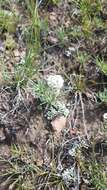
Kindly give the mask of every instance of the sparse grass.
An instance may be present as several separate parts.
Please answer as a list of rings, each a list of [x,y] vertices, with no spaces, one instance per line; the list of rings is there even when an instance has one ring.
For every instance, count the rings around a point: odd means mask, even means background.
[[[87,88],[86,81],[84,74],[84,70],[86,63],[87,65],[90,58],[90,56],[87,52],[83,51],[85,52],[81,51],[77,51],[76,55],[75,56],[75,60],[76,64],[80,65],[79,66],[79,70],[78,68],[79,72],[79,74],[75,73],[74,73],[69,76],[68,77],[65,73],[65,76],[68,80],[70,83],[72,90],[74,90],[74,92],[80,92],[85,93]]]
[[[95,150],[93,148],[93,143],[91,143],[91,147],[93,150],[93,151],[88,153],[88,156],[85,152],[85,157],[83,153],[81,153],[83,152],[79,150],[77,154],[77,158],[79,166],[81,170],[83,179],[86,179],[87,180],[87,184],[90,186],[91,184],[91,188],[97,190],[106,190],[107,188],[107,172],[106,172],[104,164],[99,160],[99,161],[96,159],[97,157]]]
[[[80,64],[80,71],[81,71],[84,69],[85,63],[86,65],[90,57],[86,52],[77,51],[76,61]]]
[[[74,91],[76,92],[80,92],[84,93],[86,90],[86,82],[84,76],[80,74],[80,75],[75,74],[73,75],[72,76],[71,81],[72,79],[71,85],[74,85],[72,86]]]
[[[75,25],[72,30],[72,28],[71,28],[67,31],[62,28],[59,28],[58,33],[58,37],[61,43],[64,44],[64,39],[69,38],[69,39],[72,38],[72,39],[75,38],[77,40],[81,38],[92,39],[94,34],[95,29],[102,28],[106,28],[106,26],[104,26],[104,23],[100,17],[100,12],[101,12],[103,8],[102,4],[103,4],[100,0],[96,1],[87,0],[83,0],[75,1],[71,0],[71,2],[74,2],[76,6],[77,11],[77,15],[79,18],[79,25]],[[73,16],[75,21],[75,15],[75,13]],[[66,41],[65,39],[65,43],[66,45]],[[75,9],[74,12],[76,11]]]
[[[81,13],[83,16],[87,15],[88,17],[92,16],[92,17],[97,15],[98,13],[99,15],[99,10],[100,12],[102,8],[101,3],[101,1],[99,0],[94,0],[96,1],[90,0],[80,0],[79,5]]]
[[[37,78],[39,66],[38,62],[38,58],[40,51],[41,46],[40,43],[40,22],[38,12],[37,2],[36,4],[34,1],[26,0],[25,2],[27,7],[27,11],[29,16],[30,22],[29,29],[30,29],[28,33],[27,34],[26,39],[26,43],[27,47],[26,56],[23,58],[19,64],[14,66],[14,70],[13,73],[9,73],[9,72],[5,70],[4,75],[4,76],[8,76],[11,75],[11,84],[15,84],[18,87],[26,87],[26,85],[29,80],[33,80]],[[13,42],[11,45],[12,39],[7,45],[9,49],[13,49]],[[5,77],[8,78],[10,77]]]
[[[102,10],[102,4],[100,0],[92,1],[94,0],[81,0],[77,1],[74,1],[76,5],[80,12],[80,18],[81,22],[82,30],[83,33],[85,38],[89,38],[92,37],[94,29],[99,27],[103,27],[103,23],[99,17],[100,13]]]
[[[9,189],[13,189],[16,188],[18,190],[29,190],[34,189],[34,174],[35,174],[39,168],[37,170],[37,168],[33,162],[29,162],[29,158],[24,149],[23,149],[19,147],[14,146],[14,150],[12,150],[12,156],[11,158],[7,160],[7,159],[0,158],[0,164],[3,163],[8,166],[6,171],[1,173],[1,176],[5,179],[3,183],[2,182],[1,187],[5,187],[7,184],[7,186]]]
[[[57,173],[57,169],[54,163],[48,168],[46,170],[39,167],[35,164],[34,155],[31,156],[31,152],[32,151],[28,152],[28,148],[26,151],[26,147],[18,147],[15,145],[13,145],[12,148],[11,153],[11,157],[8,159],[2,158],[1,156],[0,160],[0,164],[4,164],[7,165],[7,169],[6,170],[1,172],[0,176],[3,177],[4,181],[1,185],[0,187],[2,187],[3,188],[7,186],[8,188],[13,190],[14,188],[18,190],[36,190],[40,189],[41,190],[47,188],[45,189],[50,189],[54,187],[58,187],[56,188],[62,190],[67,190],[67,188],[63,180],[61,175]]]
[[[39,67],[38,62],[36,65],[35,62],[35,54],[34,50],[30,49],[29,50],[26,54],[25,58],[22,60],[20,64],[15,66],[13,76],[15,82],[18,87],[21,87],[26,86],[27,82],[30,80],[36,79],[38,74]]]
[[[95,161],[92,161],[89,163],[89,167],[88,165],[90,177],[91,178],[90,181],[96,190],[107,190],[107,174],[104,168],[104,164],[103,166],[102,164]]]
[[[39,73],[39,65],[37,61],[36,63],[35,56],[35,52],[31,49],[29,49],[29,50],[19,64],[14,66],[13,72],[9,72],[6,66],[2,66],[3,72],[3,76],[4,80],[8,85],[9,83],[13,86],[16,86],[18,88],[25,88],[29,80],[36,80],[39,74],[38,71]]]
[[[30,32],[29,30],[30,34],[30,39],[29,37],[27,43],[28,47],[33,47],[33,48],[35,52],[35,54],[39,55],[38,54],[39,52],[41,47],[40,40],[40,27],[41,25],[38,12],[38,6],[37,1],[35,4],[35,1],[25,0],[25,1],[27,8],[30,20],[31,20],[30,27]]]
[[[39,74],[39,68],[38,59],[40,51],[41,46],[40,41],[40,21],[38,13],[38,10],[37,3],[33,2],[35,1],[25,0],[25,3],[27,7],[28,14],[30,19],[30,23],[29,28],[30,29],[26,37],[26,41],[27,49],[25,59],[24,57],[20,63],[21,64],[16,65],[14,68],[13,78],[14,82],[17,87],[26,87],[27,82],[30,80],[36,80]]]

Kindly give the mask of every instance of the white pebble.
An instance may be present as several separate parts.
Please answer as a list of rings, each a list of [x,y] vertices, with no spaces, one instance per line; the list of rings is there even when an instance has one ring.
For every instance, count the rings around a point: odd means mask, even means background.
[[[104,113],[103,116],[104,121],[106,121],[107,123],[107,113]]]

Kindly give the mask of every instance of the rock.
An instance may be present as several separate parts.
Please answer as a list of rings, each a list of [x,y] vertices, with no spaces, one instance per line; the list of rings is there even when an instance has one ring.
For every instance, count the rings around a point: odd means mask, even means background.
[[[62,130],[65,128],[67,120],[66,117],[62,116],[60,117],[58,117],[54,119],[51,123],[52,126],[56,134],[59,136]]]
[[[104,122],[107,122],[107,113],[105,113],[104,112],[103,117]]]

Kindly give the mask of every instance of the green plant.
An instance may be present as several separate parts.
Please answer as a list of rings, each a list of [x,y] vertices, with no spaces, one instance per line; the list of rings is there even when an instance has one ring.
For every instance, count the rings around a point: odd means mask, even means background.
[[[80,12],[80,19],[82,27],[82,31],[84,35],[86,38],[90,38],[91,37],[93,33],[93,29],[97,26],[97,27],[101,26],[101,23],[103,26],[103,22],[102,24],[101,21],[98,16],[100,15],[100,11],[102,10],[102,4],[100,0],[80,0],[76,1],[74,0],[75,3]]]
[[[10,1],[8,0],[2,0],[0,1],[1,5],[0,3],[1,6],[3,3],[8,3]]]
[[[80,77],[76,77],[80,80],[77,81],[81,81],[80,83],[80,85],[82,81],[83,84],[85,82],[84,78],[83,74],[84,75],[85,66],[87,65],[90,57],[90,55],[86,52],[77,51],[76,61],[79,65],[79,67]]]
[[[51,163],[51,167],[47,168],[48,169],[43,169],[42,166],[40,167],[36,165],[35,161],[35,157],[33,153],[32,152],[31,147],[28,151],[28,147],[22,146],[24,147],[22,147],[14,145],[11,148],[11,154],[9,158],[7,159],[0,157],[0,165],[5,165],[5,169],[1,171],[0,175],[1,179],[2,177],[4,182],[0,184],[1,189],[2,188],[6,188],[6,187],[10,190],[10,189],[23,190],[36,190],[48,189],[56,187],[61,190],[67,190],[67,188],[65,184],[61,175],[57,173],[56,161],[55,163],[54,159]]]
[[[91,16],[96,16],[102,8],[101,3],[101,1],[99,0],[93,0],[95,1],[91,0],[80,0],[79,3],[80,10],[82,15],[85,16],[86,15],[90,17]]]
[[[32,80],[36,78],[38,74],[39,65],[36,63],[35,65],[35,53],[33,49],[29,49],[29,50],[26,55],[24,59],[21,60],[23,61],[19,62],[21,63],[15,66],[13,75],[14,81],[15,84],[20,87],[25,86],[26,86],[27,82],[30,80]]]
[[[107,63],[103,60],[105,59],[96,58],[96,63],[97,65],[104,74],[107,75]]]
[[[54,90],[53,90],[47,85],[45,81],[40,80],[36,83],[35,83],[33,87],[35,95],[39,98],[42,104],[46,104],[50,105],[54,104],[55,100],[56,100],[56,96]]]
[[[26,56],[22,59],[20,63],[14,66],[14,69],[12,73],[9,73],[7,69],[5,67],[4,72],[4,76],[6,80],[10,78],[11,78],[10,82],[12,83],[10,84],[14,84],[18,87],[25,87],[28,81],[31,80],[35,79],[36,75],[37,77],[38,69],[38,65],[37,61],[40,51],[40,46],[41,48],[40,41],[40,30],[41,24],[38,13],[37,1],[36,3],[32,0],[25,0],[26,5],[30,20],[29,23],[29,31],[26,35],[27,43],[27,47]],[[7,33],[7,36],[5,44],[6,48],[11,49],[11,50],[14,49],[15,45],[14,47],[13,39]],[[3,14],[6,22],[5,23],[3,26],[7,27],[9,23],[8,24],[9,20],[8,12],[4,12],[4,9],[1,13]],[[15,22],[15,16],[14,18],[12,14],[12,18]],[[2,18],[0,24],[3,24],[4,22],[2,23]],[[28,35],[29,33],[29,37]],[[43,27],[43,24],[42,25]]]
[[[81,67],[82,65],[82,69],[83,68],[85,64],[86,64],[89,59],[90,56],[85,52],[78,51],[77,53],[76,60],[80,65]]]
[[[34,51],[35,49],[35,54],[37,54],[37,56],[40,51],[41,46],[40,41],[40,31],[41,23],[39,18],[37,2],[35,4],[35,1],[31,0],[32,1],[28,0],[25,0],[25,1],[29,15],[29,17],[31,21],[29,26],[30,30],[30,35],[27,42],[28,48],[31,47],[33,47]]]
[[[77,91],[83,92],[83,94],[86,90],[86,85],[84,76],[80,75],[76,75],[74,86],[74,89]]]
[[[103,89],[105,90],[101,92],[102,91],[98,92],[98,96],[102,102],[103,102],[107,103],[107,89]]]
[[[61,0],[52,0],[53,4],[57,5]]]
[[[66,117],[68,116],[69,112],[69,111],[65,105],[65,104],[59,101],[54,101],[56,102],[52,104],[48,109],[45,115],[46,115],[47,119],[50,120],[54,119],[56,116],[62,116],[62,115]]]
[[[11,32],[9,33],[15,32],[17,24],[19,20],[18,16],[13,12],[12,12],[5,10],[0,9],[0,26],[1,30],[5,29],[9,32]]]
[[[90,18],[91,17],[88,17],[87,15],[83,17],[82,20],[82,29],[83,33],[85,36],[86,37],[90,37],[92,34],[92,22]]]
[[[6,34],[5,47],[10,50],[11,50],[15,49],[17,45],[13,37],[7,33]]]
[[[83,179],[86,179],[88,183],[87,184],[91,185],[91,188],[95,190],[107,190],[107,173],[105,169],[104,163],[101,162],[103,161],[95,157],[98,155],[96,154],[95,149],[94,149],[96,143],[95,142],[92,142],[90,149],[91,148],[92,148],[92,152],[90,154],[90,150],[88,155],[87,156],[86,152],[85,152],[80,149],[79,150],[77,153],[77,158],[79,166],[81,171],[81,177],[82,175]],[[93,143],[94,143],[95,143],[94,145]]]
[[[90,181],[95,188],[97,190],[107,190],[107,175],[104,169],[104,166],[96,161],[93,161],[89,163],[89,167],[88,167],[89,169],[90,179],[91,177]]]
[[[2,9],[2,7],[6,6],[7,8],[9,4],[10,5],[9,3],[11,2],[8,0],[0,0],[0,9]]]
[[[83,37],[82,27],[80,26],[74,26],[72,30],[69,32],[69,36],[77,39]]]
[[[100,19],[102,18],[94,17],[93,20],[93,26],[96,30],[96,28],[102,28],[100,29],[104,28],[104,24],[102,20]]]
[[[67,35],[68,37],[67,33],[63,27],[59,27],[57,30],[57,36],[60,41],[61,45],[64,45],[66,41]]]
[[[78,75],[74,73],[75,74],[72,74],[69,78],[69,79],[71,86],[71,90],[73,90],[75,92],[80,92],[84,93],[86,90],[86,84],[85,77],[84,76],[80,74]]]
[[[4,180],[3,180],[4,182],[0,184],[3,189],[5,186],[5,185],[10,189],[14,189],[14,188],[18,190],[34,190],[34,175],[37,171],[38,170],[36,166],[35,165],[31,159],[29,163],[27,162],[29,158],[28,154],[22,148],[15,146],[13,146],[12,149],[12,154],[10,158],[11,159],[7,159],[0,157],[0,164],[5,164],[6,168],[5,170],[1,172],[1,178],[2,176]],[[26,155],[26,160],[25,158]]]
[[[12,72],[9,72],[6,66],[2,66],[3,73],[3,77],[5,81],[5,82],[9,83],[8,82],[12,85],[16,85],[14,86],[21,88],[27,87],[26,86],[29,80],[33,80],[37,78],[38,74],[39,67],[38,63],[35,63],[35,52],[31,49],[30,48],[28,52],[27,52],[25,57],[23,58],[19,64],[15,65]]]
[[[61,0],[46,0],[46,5],[53,4],[54,5],[58,5]]]

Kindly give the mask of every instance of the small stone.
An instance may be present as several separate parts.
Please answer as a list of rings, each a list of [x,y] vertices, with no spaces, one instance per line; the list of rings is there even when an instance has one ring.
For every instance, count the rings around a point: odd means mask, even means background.
[[[15,57],[16,62],[20,62],[20,57]]]
[[[58,134],[59,135],[64,128],[65,128],[67,120],[66,117],[62,116],[60,117],[58,117],[54,119],[51,123],[51,124],[53,128],[57,135]]]
[[[104,122],[107,122],[107,113],[105,113],[104,112],[103,117]]]
[[[65,52],[65,54],[68,58],[69,57],[77,50],[73,47],[69,47]]]
[[[69,47],[68,50],[72,52],[75,52],[76,49],[73,47]]]
[[[69,21],[71,20],[69,20],[65,22],[65,27],[68,28],[69,27],[71,22]]]
[[[17,48],[15,51],[14,49],[14,55],[15,57],[19,57],[20,55],[20,53]]]
[[[53,44],[57,44],[58,42],[58,38],[51,36],[49,36],[48,39],[49,42]]]
[[[5,49],[3,44],[1,40],[0,43],[0,51],[3,52],[4,52]]]

